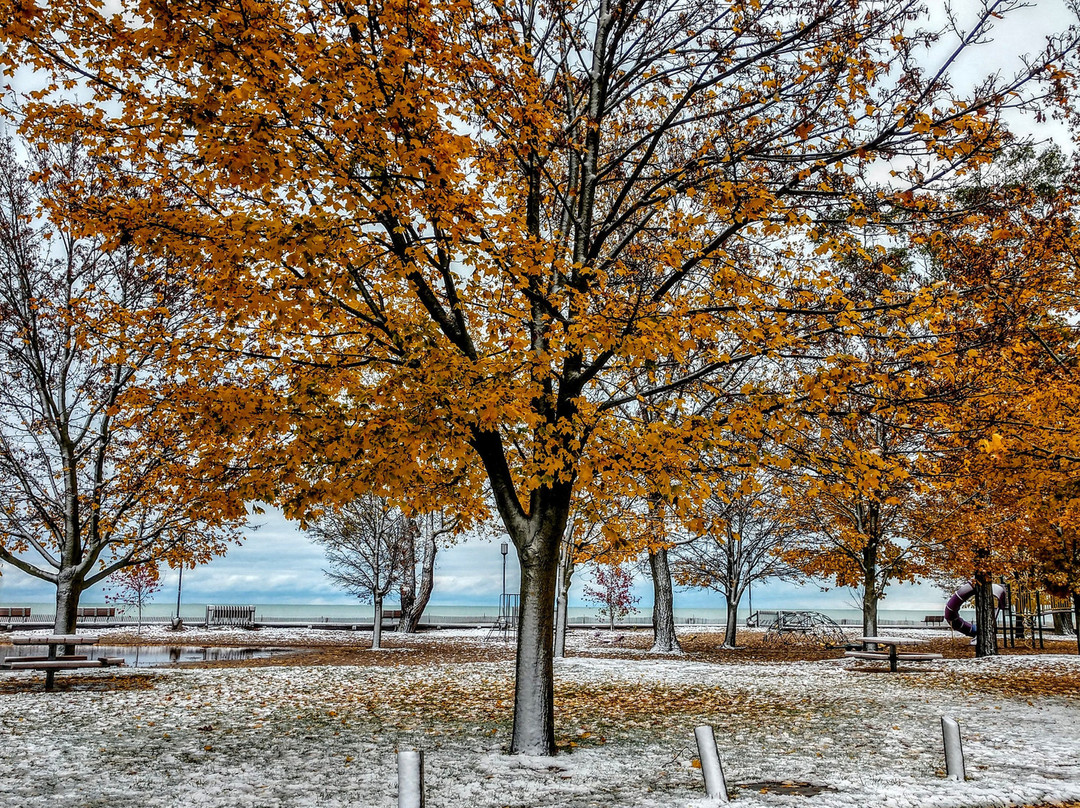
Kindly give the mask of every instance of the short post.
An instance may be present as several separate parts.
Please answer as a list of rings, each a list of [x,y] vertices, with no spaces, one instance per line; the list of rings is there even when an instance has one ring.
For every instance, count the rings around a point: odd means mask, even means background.
[[[716,798],[721,802],[728,802],[729,798],[726,784],[718,752],[713,729],[710,725],[703,725],[694,729],[707,796]]]
[[[398,808],[424,808],[424,778],[423,755],[422,750],[400,750],[398,754]]]
[[[946,762],[946,774],[947,778],[963,782],[966,778],[964,758],[958,722],[951,718],[942,716],[941,720]]]

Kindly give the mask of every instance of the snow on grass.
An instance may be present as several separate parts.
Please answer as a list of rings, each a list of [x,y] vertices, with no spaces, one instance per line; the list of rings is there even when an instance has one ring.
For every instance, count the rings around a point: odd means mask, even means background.
[[[396,748],[424,748],[428,806],[535,806],[659,808],[706,805],[692,729],[703,722],[713,724],[734,803],[744,805],[838,808],[876,806],[991,806],[1080,799],[1080,693],[1070,684],[1080,680],[1080,658],[1061,654],[934,662],[912,673],[859,672],[847,661],[721,663],[631,655],[627,658],[571,657],[556,664],[557,733],[564,752],[552,758],[506,755],[511,726],[512,661],[488,661],[448,664],[155,670],[59,674],[66,690],[47,694],[24,673],[5,674],[0,699],[0,803],[43,808],[63,804],[98,808],[352,806],[396,806]],[[964,784],[945,780],[939,718],[944,713],[960,722],[970,779]],[[804,781],[828,789],[813,796],[792,796],[742,787],[761,782]],[[302,645],[296,629],[257,633],[259,644]],[[438,638],[422,634],[400,644],[419,647]],[[475,632],[453,632],[457,641],[483,638]],[[363,639],[345,631],[353,645]],[[318,642],[335,639],[319,631]]]

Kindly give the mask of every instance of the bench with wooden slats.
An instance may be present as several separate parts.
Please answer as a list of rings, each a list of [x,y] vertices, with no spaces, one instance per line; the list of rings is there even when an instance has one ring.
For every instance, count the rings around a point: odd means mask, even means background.
[[[35,670],[44,672],[46,677],[45,686],[46,691],[53,690],[56,671],[61,670],[118,667],[125,665],[125,659],[121,657],[102,657],[90,660],[87,655],[74,653],[74,649],[79,646],[92,646],[99,642],[100,637],[87,635],[30,635],[10,638],[13,646],[48,646],[48,656],[8,656],[0,666],[13,671],[24,670]]]
[[[941,659],[944,657],[939,653],[919,653],[901,652],[896,654],[895,658],[897,662],[911,661],[927,661]],[[844,655],[852,658],[877,661],[891,661],[889,652],[853,651],[847,651]]]
[[[59,657],[55,659],[16,659],[4,663],[4,666],[12,670],[44,670],[42,671],[87,668],[96,668],[122,666],[126,663],[123,658],[105,657],[95,659]]]

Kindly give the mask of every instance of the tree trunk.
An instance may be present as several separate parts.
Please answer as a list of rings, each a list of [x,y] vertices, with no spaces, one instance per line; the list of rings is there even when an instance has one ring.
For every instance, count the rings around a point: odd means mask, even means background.
[[[58,577],[56,595],[56,610],[53,629],[54,634],[60,635],[75,634],[77,619],[77,611],[82,587],[80,581],[73,577],[70,571],[66,573],[62,571]]]
[[[1074,621],[1077,631],[1077,651],[1080,655],[1080,593],[1074,592],[1072,596],[1074,615]]]
[[[554,643],[554,658],[561,658],[565,657],[565,646],[568,618],[568,596],[574,567],[572,547],[566,542],[561,542],[560,547],[560,554],[558,576],[556,618],[556,623]]]
[[[399,594],[400,614],[397,628],[397,632],[407,632],[407,626],[414,607],[416,592],[416,576],[415,539],[418,533],[415,519],[409,519],[405,525],[401,548],[402,570],[399,586]]]
[[[371,648],[375,650],[381,649],[382,618],[383,616],[383,596],[377,593],[374,598],[374,613],[373,636]]]
[[[666,548],[662,547],[649,553],[649,564],[653,581],[654,595],[653,616],[654,642],[650,652],[669,653],[682,653],[676,634],[673,607],[673,591],[671,575]]]
[[[864,636],[878,636],[878,599],[876,575],[871,573],[864,576],[862,608],[862,624]]]
[[[878,509],[876,503],[870,503],[864,508],[861,528],[866,535],[866,543],[862,553],[863,591],[862,607],[863,631],[864,636],[878,636],[878,609],[879,593],[877,576],[879,543],[878,524]]]
[[[1057,611],[1052,612],[1053,626],[1053,631],[1055,635],[1067,635],[1073,633],[1072,616],[1070,612]]]
[[[994,595],[991,575],[985,573],[977,573],[975,577],[975,591],[974,595],[976,636],[975,641],[975,654],[977,658],[993,656],[998,654],[996,622],[997,601]]]
[[[561,532],[550,540],[534,536],[527,546],[519,550],[521,580],[516,667],[514,722],[510,750],[511,754],[552,755],[556,752],[554,728],[553,689],[553,643],[555,592],[555,583]]]
[[[736,636],[738,621],[737,615],[739,602],[739,596],[731,596],[730,591],[724,595],[727,609],[725,629],[725,633],[723,643],[723,648],[736,648]]]
[[[437,551],[437,547],[434,532],[424,538],[423,558],[421,568],[419,589],[415,591],[409,610],[407,612],[403,601],[402,606],[402,612],[397,629],[399,632],[412,633],[416,632],[417,628],[433,590],[434,570]]]

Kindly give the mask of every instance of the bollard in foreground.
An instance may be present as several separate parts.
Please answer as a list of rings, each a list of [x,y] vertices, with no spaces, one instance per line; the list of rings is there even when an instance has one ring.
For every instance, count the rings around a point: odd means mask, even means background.
[[[958,723],[953,719],[942,715],[941,720],[946,762],[946,777],[963,782],[966,778],[964,758]]]
[[[423,754],[422,750],[403,750],[398,752],[398,808],[424,808],[424,777]]]
[[[695,734],[707,796],[716,798],[722,802],[728,802],[729,798],[727,788],[720,761],[713,729],[710,725],[703,725],[695,728]]]

